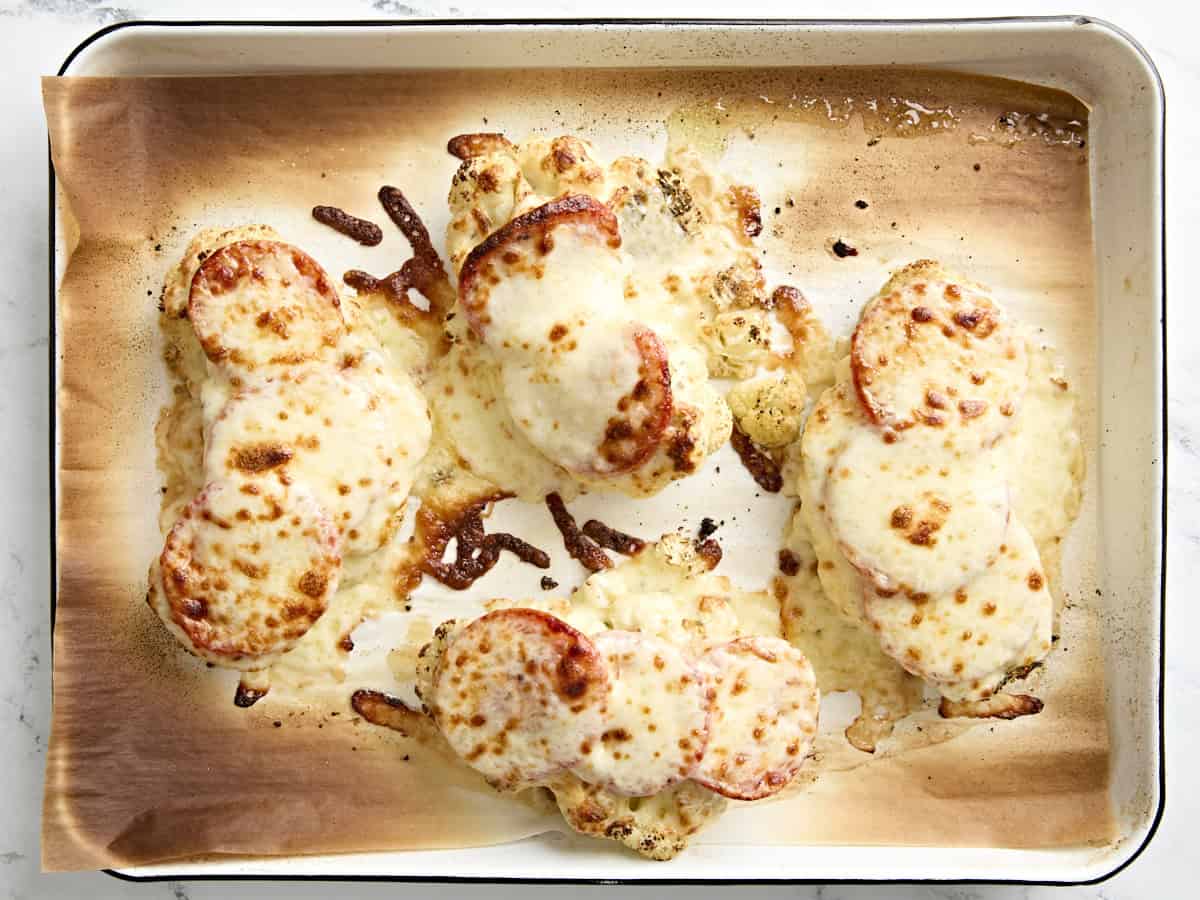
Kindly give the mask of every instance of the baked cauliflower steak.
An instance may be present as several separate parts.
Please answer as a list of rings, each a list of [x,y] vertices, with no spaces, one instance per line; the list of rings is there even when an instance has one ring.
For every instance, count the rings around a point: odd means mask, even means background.
[[[458,281],[459,305],[447,333],[453,345],[442,364],[443,389],[430,392],[436,418],[471,471],[525,500],[595,488],[644,497],[693,472],[728,439],[734,422],[729,407],[709,378],[747,379],[778,360],[780,348],[771,344],[775,296],[767,293],[753,240],[761,230],[758,197],[750,187],[725,182],[687,148],[672,150],[662,168],[629,156],[602,167],[587,142],[574,137],[533,138],[518,146],[495,135],[459,135],[449,147],[462,161],[451,186],[447,254]]]

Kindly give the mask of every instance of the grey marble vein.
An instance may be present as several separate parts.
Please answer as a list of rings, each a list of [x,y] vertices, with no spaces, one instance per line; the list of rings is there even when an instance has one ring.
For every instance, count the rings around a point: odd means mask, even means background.
[[[24,16],[47,15],[67,19],[80,19],[89,21],[99,25],[106,25],[140,17],[134,9],[123,7],[117,7],[104,3],[91,0],[23,0],[9,9],[0,9],[0,15]]]

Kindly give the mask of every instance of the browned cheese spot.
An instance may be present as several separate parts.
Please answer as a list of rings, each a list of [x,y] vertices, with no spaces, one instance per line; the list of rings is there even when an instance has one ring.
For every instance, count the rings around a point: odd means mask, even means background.
[[[251,473],[266,471],[285,464],[293,458],[294,451],[286,445],[275,443],[263,443],[235,449],[230,452],[229,465],[236,470]]]
[[[902,505],[893,510],[891,517],[891,527],[900,530],[907,530],[912,524],[914,512],[910,506]]]
[[[790,576],[794,576],[798,574],[800,570],[800,562],[790,550],[782,548],[779,552],[779,569],[784,574]]]
[[[934,535],[941,527],[941,523],[927,520],[921,520],[912,531],[908,537],[909,542],[917,546],[921,546],[930,547],[935,545],[937,541]]]
[[[238,558],[234,558],[231,562],[232,566],[248,578],[259,580],[266,577],[269,572],[269,566],[265,563],[257,565],[245,560]]]
[[[307,596],[314,599],[321,597],[326,591],[328,581],[327,576],[321,573],[312,571],[308,571],[299,579],[298,586],[299,590]]]
[[[958,405],[959,411],[964,419],[968,419],[977,417],[983,414],[987,410],[987,405],[986,401],[978,400],[961,400]]]
[[[601,736],[601,741],[607,744],[612,743],[623,743],[633,740],[633,735],[623,728],[617,728],[605,731]]]

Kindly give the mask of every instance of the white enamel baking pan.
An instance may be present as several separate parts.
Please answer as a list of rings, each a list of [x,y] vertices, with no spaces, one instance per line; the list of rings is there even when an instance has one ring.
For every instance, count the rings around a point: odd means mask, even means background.
[[[947,21],[660,21],[308,23],[127,23],[100,31],[73,51],[58,74],[77,76],[195,75],[458,68],[562,67],[712,67],[878,65],[941,67],[1026,80],[1070,91],[1092,107],[1090,128],[1099,346],[1099,560],[1106,623],[1107,706],[1112,745],[1112,799],[1122,838],[1112,846],[1045,851],[919,847],[696,846],[671,863],[650,863],[600,841],[580,846],[559,836],[482,849],[164,864],[113,872],[122,878],[364,878],[443,881],[628,881],[632,882],[971,881],[1082,883],[1103,880],[1130,863],[1150,841],[1163,810],[1162,639],[1164,594],[1165,420],[1163,189],[1164,97],[1154,65],[1135,41],[1112,25],[1081,17]],[[61,271],[63,239],[55,230],[55,258]]]

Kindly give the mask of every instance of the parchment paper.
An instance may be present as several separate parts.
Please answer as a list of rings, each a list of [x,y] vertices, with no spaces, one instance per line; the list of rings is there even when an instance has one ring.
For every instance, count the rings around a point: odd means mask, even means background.
[[[153,426],[167,390],[154,309],[162,277],[199,227],[265,222],[314,255],[334,276],[351,267],[386,274],[409,255],[398,233],[369,251],[311,221],[312,205],[333,204],[386,225],[373,196],[383,182],[402,187],[438,238],[446,225],[445,196],[457,162],[443,153],[447,137],[466,131],[576,133],[595,142],[599,155],[661,157],[668,130],[724,157],[727,170],[757,186],[763,198],[765,263],[773,278],[799,285],[835,334],[845,334],[890,268],[929,255],[993,287],[1014,314],[1045,329],[1078,386],[1089,463],[1096,445],[1094,301],[1086,150],[1021,117],[1018,141],[999,115],[1046,112],[1052,124],[1087,116],[1071,98],[1007,83],[933,73],[766,71],[754,72],[497,72],[219,79],[46,79],[43,89],[69,257],[59,291],[59,589],[54,637],[54,706],[43,824],[43,866],[53,870],[93,868],[204,854],[261,855],[483,845],[563,827],[560,821],[490,792],[475,775],[411,741],[358,720],[353,712],[232,706],[233,676],[194,661],[175,645],[143,602],[147,565],[160,546]],[[1105,843],[1112,837],[1099,611],[1093,608],[1096,516],[1087,500],[1066,548],[1063,636],[1037,689],[1047,708],[1034,718],[960,728],[925,714],[902,725],[895,755],[877,760],[848,748],[828,722],[809,784],[775,803],[736,806],[697,842],[901,844],[1046,847]],[[723,572],[745,587],[763,586],[791,505],[778,497],[742,502],[729,494],[737,463],[721,456],[703,472],[622,518],[647,535],[729,508]],[[555,574],[569,589],[584,577],[554,542],[543,512],[517,509],[521,534],[555,552]],[[476,586],[481,596],[530,592],[534,576],[505,564]],[[581,500],[583,515],[621,509],[621,503],[592,495]],[[858,248],[859,256],[839,260],[827,248],[836,237]],[[1091,464],[1086,496],[1096,496]]]

